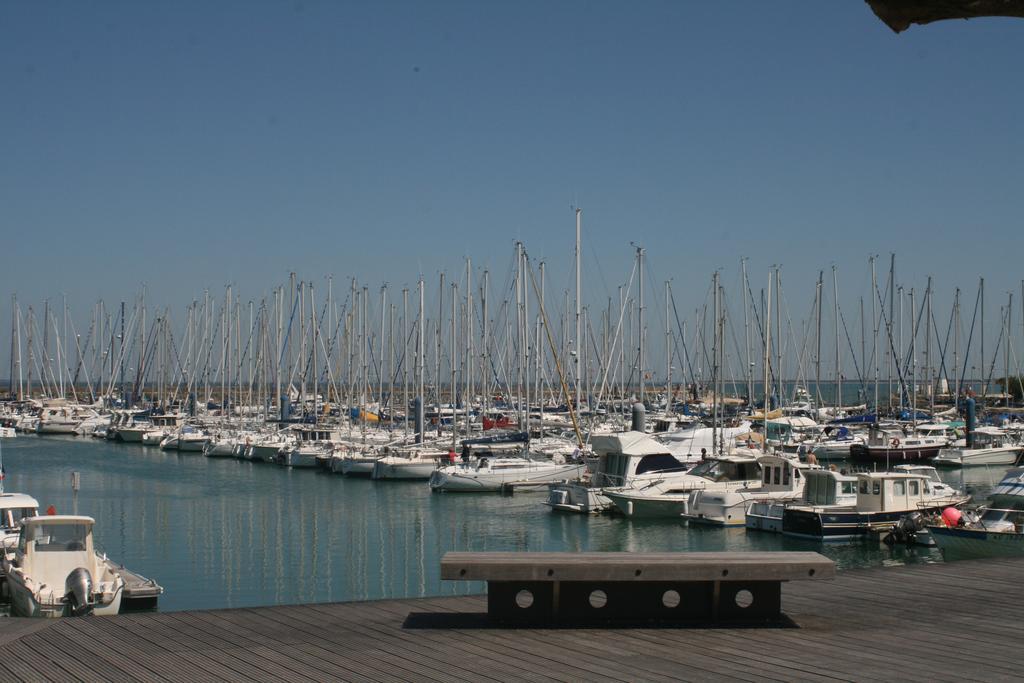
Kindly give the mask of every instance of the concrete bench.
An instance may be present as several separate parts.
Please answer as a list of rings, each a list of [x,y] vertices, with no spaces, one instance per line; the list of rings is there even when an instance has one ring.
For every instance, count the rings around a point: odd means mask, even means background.
[[[448,552],[441,559],[441,579],[488,582],[488,617],[494,621],[518,625],[540,625],[556,623],[611,624],[616,622],[693,623],[723,624],[780,621],[782,581],[834,578],[834,562],[815,552],[693,552],[665,553],[591,552]]]

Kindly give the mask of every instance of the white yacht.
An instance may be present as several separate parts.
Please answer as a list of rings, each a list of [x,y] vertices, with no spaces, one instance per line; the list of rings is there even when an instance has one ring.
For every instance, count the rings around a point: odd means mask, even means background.
[[[440,467],[432,473],[429,483],[432,490],[450,492],[479,492],[500,491],[505,486],[535,485],[577,479],[582,475],[584,468],[582,463],[568,463],[558,457],[551,460],[539,461],[521,457],[498,457],[494,458],[481,457],[474,461]]]
[[[933,461],[933,465],[950,467],[984,465],[1015,465],[1024,450],[1024,446],[1012,442],[1010,436],[1005,430],[994,427],[981,426],[971,432],[972,445],[968,446],[942,449]]]
[[[746,511],[751,503],[786,503],[798,499],[803,493],[805,479],[803,473],[812,467],[793,458],[777,455],[764,455],[757,459],[761,469],[762,477],[759,484],[726,491],[703,489],[695,491],[688,502],[688,509],[683,515],[688,521],[719,526],[744,526],[746,522]]]
[[[50,515],[24,518],[16,547],[5,555],[4,566],[14,616],[41,617],[77,616],[86,614],[109,615],[119,612],[125,580],[93,548],[93,519],[85,516]]]
[[[749,449],[737,449],[734,453],[709,458],[681,476],[669,476],[662,479],[620,487],[604,488],[604,493],[624,515],[632,517],[679,517],[687,512],[691,494],[697,490],[724,491],[748,487],[761,481],[760,465],[757,459],[762,453]]]
[[[644,483],[660,481],[685,474],[691,467],[669,453],[666,446],[643,432],[630,431],[613,434],[599,434],[592,436],[591,447],[598,458],[581,481],[552,484],[549,488],[549,498],[547,503],[553,510],[588,514],[608,511],[616,506],[603,492],[605,487],[640,486]]]

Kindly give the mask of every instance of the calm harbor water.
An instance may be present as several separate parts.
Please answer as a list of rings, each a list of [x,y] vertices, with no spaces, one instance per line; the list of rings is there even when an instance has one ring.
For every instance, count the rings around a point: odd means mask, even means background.
[[[20,435],[2,443],[6,490],[32,494],[44,509],[52,503],[61,514],[74,512],[71,472],[82,473],[77,511],[97,519],[96,543],[114,559],[164,585],[161,611],[437,595],[483,590],[478,586],[440,582],[439,559],[448,550],[528,550],[667,551],[690,550],[818,550],[836,560],[840,568],[943,561],[938,550],[919,548],[891,548],[869,544],[827,545],[736,529],[689,528],[678,522],[632,521],[617,517],[552,514],[543,504],[547,491],[502,496],[495,494],[432,494],[424,482],[375,482],[308,470],[290,470],[271,465],[173,452],[83,438]],[[967,473],[966,486],[981,501],[1005,470],[980,470]],[[942,474],[949,482],[961,483],[960,471]]]

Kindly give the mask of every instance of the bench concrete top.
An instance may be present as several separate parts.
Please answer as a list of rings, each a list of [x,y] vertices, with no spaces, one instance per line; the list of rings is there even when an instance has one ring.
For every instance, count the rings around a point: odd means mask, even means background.
[[[816,552],[784,552],[689,552],[667,553],[591,552],[447,552],[441,560],[441,578],[447,580],[523,581],[779,581],[835,578],[835,563]]]

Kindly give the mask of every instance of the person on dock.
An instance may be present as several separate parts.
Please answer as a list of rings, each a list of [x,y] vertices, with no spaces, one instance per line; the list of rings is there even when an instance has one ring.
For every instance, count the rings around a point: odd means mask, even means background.
[[[454,465],[456,462],[456,453],[453,447],[450,447],[447,456],[447,460],[449,465]]]

